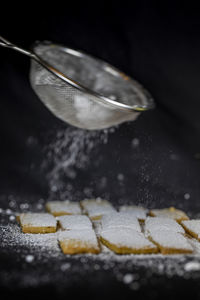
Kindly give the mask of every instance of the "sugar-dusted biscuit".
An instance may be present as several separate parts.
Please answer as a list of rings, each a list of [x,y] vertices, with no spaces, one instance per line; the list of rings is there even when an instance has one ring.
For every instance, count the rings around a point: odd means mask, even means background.
[[[20,222],[20,215],[23,215],[19,213],[17,213],[16,216],[16,220],[19,224]]]
[[[200,241],[200,220],[184,220],[186,221],[182,221],[181,224],[187,233],[191,235],[193,237]]]
[[[55,216],[69,215],[80,214],[81,214],[81,209],[79,203],[75,202],[63,201],[52,201],[46,203],[46,209],[47,211]]]
[[[18,219],[23,232],[26,233],[51,233],[56,232],[57,222],[55,218],[51,214],[45,213],[23,213],[18,216]]]
[[[173,207],[169,207],[171,208],[159,209],[154,209],[150,210],[149,215],[153,217],[164,217],[173,219],[180,223],[183,220],[187,220],[189,219],[185,212],[184,212]]]
[[[89,216],[91,220],[99,220],[104,215],[109,214],[116,211],[110,203],[106,200],[100,199],[102,198],[99,198],[95,199],[86,199],[80,202],[81,206],[82,207],[84,212]]]
[[[101,220],[93,220],[92,223],[93,227],[97,237],[99,237],[102,230]]]
[[[93,229],[85,229],[81,230],[69,230],[60,232],[58,238],[60,246],[64,254],[71,254],[92,253],[97,254],[101,251],[100,250],[97,238]]]
[[[146,219],[147,214],[148,210],[145,208],[139,206],[131,205],[124,205],[119,208],[120,213],[121,212],[125,212],[129,213],[133,216],[135,216],[138,220],[143,221]]]
[[[137,218],[126,212],[117,212],[109,214],[103,216],[101,220],[102,230],[106,230],[112,228],[128,228],[136,231],[141,232],[141,228],[139,222]]]
[[[98,204],[101,205],[106,205],[110,206],[110,202],[106,200],[99,197],[97,198],[91,198],[87,199],[87,198],[81,201],[80,202],[81,207],[84,209],[85,209],[89,206]]]
[[[118,254],[142,254],[155,253],[159,252],[157,246],[150,241],[145,237],[143,233],[127,228],[111,228],[106,230],[102,230],[101,234],[100,235],[100,241],[111,250]]]
[[[182,226],[179,224],[173,219],[158,217],[147,217],[147,218],[145,221],[145,231],[146,233],[150,233],[156,231],[165,231],[167,230],[173,232],[185,233],[185,232]]]
[[[173,232],[168,230],[164,231],[165,230],[161,230],[159,231],[152,231],[149,236],[150,240],[157,245],[160,250],[161,254],[188,254],[193,252],[193,248],[192,247],[189,243],[188,241],[183,234],[177,232]]]
[[[65,215],[57,217],[57,219],[61,228],[61,229],[66,230],[70,230],[74,229],[79,230],[88,229],[92,229],[92,224],[90,220],[87,216],[83,215]]]

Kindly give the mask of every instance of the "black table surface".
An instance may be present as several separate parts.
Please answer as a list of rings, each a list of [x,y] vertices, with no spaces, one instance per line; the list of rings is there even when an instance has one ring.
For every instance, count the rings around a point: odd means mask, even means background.
[[[77,8],[71,6],[66,14],[49,13],[45,15],[37,14],[37,21],[34,15],[22,14],[12,18],[12,26],[8,27],[1,23],[2,35],[14,42],[27,48],[36,40],[49,40],[69,46],[76,49],[81,49],[114,65],[140,82],[150,91],[156,102],[156,109],[142,114],[135,122],[123,124],[109,134],[107,144],[99,143],[89,154],[90,162],[85,169],[77,170],[76,180],[67,179],[76,191],[74,198],[78,200],[85,196],[83,188],[88,187],[92,189],[94,196],[108,197],[114,205],[126,202],[140,204],[149,207],[166,207],[174,205],[187,211],[190,216],[197,216],[200,211],[200,187],[199,183],[200,155],[200,120],[199,116],[200,100],[200,55],[200,28],[198,11],[193,7],[180,7],[174,3],[173,7],[154,5],[150,2],[146,2],[129,6],[99,4],[95,12],[83,5]],[[42,199],[49,199],[50,187],[47,177],[47,168],[41,167],[46,158],[46,148],[52,141],[58,131],[70,130],[70,126],[55,118],[43,105],[31,89],[29,81],[29,62],[27,58],[6,49],[0,49],[1,60],[0,75],[0,110],[2,114],[0,120],[1,145],[0,150],[0,206],[4,209],[8,208],[10,199],[14,198],[18,205],[25,202],[33,204]],[[94,270],[92,261],[88,270],[73,278],[73,273],[67,281],[57,271],[56,259],[28,265],[24,265],[15,251],[0,249],[1,269],[0,267],[1,291],[6,295],[36,296],[40,293],[45,296],[60,297],[86,295],[90,298],[97,299],[108,296],[129,297],[135,296],[153,299],[163,297],[179,298],[186,294],[195,297],[199,295],[198,287],[199,277],[187,279],[154,275],[142,288],[136,291],[114,278],[112,271]],[[34,287],[22,285],[22,279],[29,275],[41,279],[41,284]],[[99,180],[106,175],[107,187],[98,186]],[[133,149],[131,143],[134,138],[139,139],[139,146]],[[118,173],[125,175],[122,185],[117,178]],[[81,264],[74,259],[76,274]],[[50,273],[49,280],[42,282],[45,275]],[[143,274],[145,267],[137,272]],[[184,197],[187,192],[191,198]],[[10,274],[5,281],[5,274]],[[8,222],[2,217],[3,222]],[[23,27],[26,22],[27,28]]]

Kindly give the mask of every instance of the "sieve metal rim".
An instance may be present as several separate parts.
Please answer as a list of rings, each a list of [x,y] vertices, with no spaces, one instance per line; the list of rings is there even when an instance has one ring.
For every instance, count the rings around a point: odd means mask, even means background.
[[[146,111],[154,108],[155,104],[153,99],[149,92],[140,84],[135,80],[130,77],[112,65],[81,50],[76,50],[65,46],[60,44],[56,44],[49,41],[37,41],[32,45],[31,50],[35,57],[37,57],[38,61],[53,74],[58,77],[66,83],[77,89],[91,95],[96,97],[91,99],[95,101],[102,102],[100,103],[106,104],[104,103],[111,105],[116,108],[121,109],[130,113],[131,111],[138,112]],[[134,105],[128,105],[121,102],[121,100],[113,100],[94,91],[87,87],[82,85],[76,81],[65,75],[61,72],[52,66],[42,58],[35,52],[35,48],[39,46],[43,46],[42,45],[50,47],[58,47],[63,51],[68,53],[71,52],[77,53],[81,57],[88,57],[97,61],[103,65],[109,67],[114,71],[124,80],[130,80],[134,85],[142,96],[145,97],[147,104],[141,105],[136,104]]]

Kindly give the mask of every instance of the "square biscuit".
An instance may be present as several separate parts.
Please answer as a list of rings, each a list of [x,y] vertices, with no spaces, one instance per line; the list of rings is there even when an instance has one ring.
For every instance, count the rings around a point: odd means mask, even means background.
[[[60,232],[59,237],[58,236],[59,243],[63,253],[66,254],[76,254],[89,253],[98,254],[100,251],[100,249],[97,238],[93,229],[84,229],[82,230],[72,230],[64,231]]]
[[[150,210],[149,215],[153,217],[160,217],[173,219],[177,221],[179,223],[184,220],[188,220],[189,219],[185,212],[184,212],[173,207],[168,207],[170,208],[158,209],[154,209]]]
[[[57,217],[57,219],[61,229],[64,230],[69,230],[76,229],[76,230],[91,229],[92,231],[92,224],[90,220],[87,216],[83,215],[65,215]]]
[[[106,230],[112,228],[128,228],[136,231],[141,232],[141,228],[139,222],[137,218],[126,212],[116,212],[114,213],[108,214],[103,216],[101,220],[101,222],[102,230]]]
[[[79,203],[75,202],[63,201],[52,201],[46,203],[46,210],[53,215],[56,216],[68,215],[81,214],[81,209]]]
[[[124,205],[119,208],[120,213],[121,212],[125,212],[129,213],[133,216],[137,218],[139,221],[144,222],[144,221],[146,218],[147,217],[148,209],[138,206],[134,205]]]
[[[200,241],[200,220],[184,220],[186,221],[182,221],[181,224],[187,233],[191,236],[195,238]]]
[[[100,235],[100,241],[111,250],[116,253],[119,254],[144,254],[157,253],[158,251],[158,247],[146,238],[143,233],[127,228],[111,228],[106,230],[102,230],[101,234]]]
[[[173,232],[185,233],[185,232],[182,226],[173,219],[158,217],[147,217],[146,221],[145,219],[145,224],[144,229],[145,227],[145,232],[148,233],[159,231],[165,231],[167,230]]]
[[[164,231],[165,230],[162,230],[158,231],[154,231],[150,233],[149,237],[151,241],[157,245],[160,250],[161,253],[165,255],[168,254],[189,254],[193,252],[193,248],[192,247],[189,243],[188,241],[183,234],[177,232],[173,232],[168,230]]]
[[[18,218],[21,228],[24,233],[52,233],[56,232],[57,225],[57,221],[56,220],[51,214],[45,213],[23,213],[19,215]]]
[[[112,206],[109,201],[106,200],[99,197],[97,198],[85,199],[81,201],[80,200],[80,205],[84,211],[85,210],[86,210],[91,207],[101,206],[104,207],[108,207]]]
[[[98,204],[101,205],[110,205],[109,201],[106,200],[99,197],[97,198],[89,198],[89,199],[87,198],[81,201],[80,202],[81,207],[84,209],[88,207],[89,206]]]
[[[86,199],[80,202],[80,204],[83,209],[84,213],[86,213],[92,221],[93,220],[97,220],[101,219],[103,215],[109,214],[116,211],[112,205],[106,200],[100,199],[102,198],[99,198],[95,199]]]

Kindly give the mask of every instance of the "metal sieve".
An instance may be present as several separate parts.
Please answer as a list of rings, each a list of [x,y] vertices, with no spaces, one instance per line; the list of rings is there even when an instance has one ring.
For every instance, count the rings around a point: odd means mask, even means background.
[[[10,48],[29,56],[31,59],[30,82],[33,89],[40,99],[53,114],[60,119],[68,123],[77,127],[90,130],[107,128],[127,121],[131,121],[136,119],[140,112],[148,110],[154,107],[154,101],[150,95],[140,84],[109,64],[82,52],[74,50],[70,48],[48,42],[37,42],[31,51],[25,50],[17,46],[0,36],[0,46]]]

